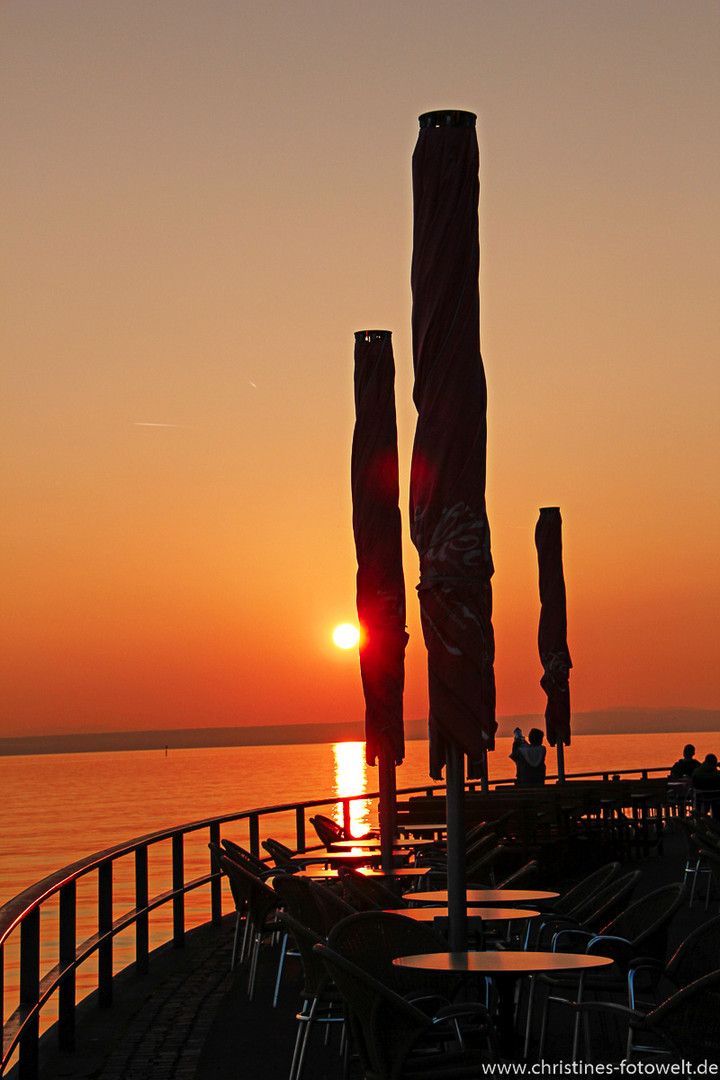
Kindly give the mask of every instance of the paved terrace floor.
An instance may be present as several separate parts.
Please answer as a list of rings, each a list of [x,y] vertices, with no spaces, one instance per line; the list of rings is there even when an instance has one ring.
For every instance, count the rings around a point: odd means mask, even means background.
[[[130,975],[117,980],[113,1009],[82,1008],[78,1028],[78,1051],[72,1055],[44,1050],[42,1080],[252,1080],[286,1080],[296,1030],[295,1015],[298,1004],[299,971],[294,960],[288,959],[277,1009],[271,1007],[276,961],[275,953],[262,956],[254,1002],[247,1002],[245,968],[230,974],[229,966],[235,915],[227,917],[220,928],[203,928],[190,934],[186,949],[165,949],[149,976],[142,979]],[[666,834],[665,855],[652,855],[639,863],[643,870],[641,892],[647,892],[667,882],[682,880],[685,856],[681,838],[671,825]],[[333,1026],[334,1038],[326,1048],[319,1028],[315,1034],[302,1080],[342,1080],[342,1069],[337,1050],[337,1035]],[[708,913],[697,899],[692,910],[684,904],[671,927],[671,943],[679,943],[697,924],[717,913],[717,900],[712,900]]]

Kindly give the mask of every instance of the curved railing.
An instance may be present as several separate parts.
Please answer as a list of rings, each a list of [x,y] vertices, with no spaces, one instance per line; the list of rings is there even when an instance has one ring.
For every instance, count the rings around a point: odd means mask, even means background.
[[[170,905],[172,930],[167,940],[181,948],[186,932],[186,895],[207,886],[209,922],[218,925],[222,918],[221,876],[213,868],[207,851],[206,871],[186,880],[185,840],[189,835],[206,832],[208,842],[220,843],[222,825],[242,822],[248,833],[244,844],[255,854],[260,854],[260,820],[279,814],[295,818],[291,830],[298,851],[306,851],[306,811],[323,807],[342,808],[343,823],[349,828],[351,802],[378,800],[377,792],[252,809],[207,819],[148,834],[81,859],[34,884],[0,908],[0,1000],[3,1004],[3,1041],[0,1076],[4,1074],[17,1055],[19,1080],[35,1080],[38,1075],[41,1011],[52,998],[57,1002],[57,1035],[59,1050],[75,1050],[77,970],[97,954],[97,1000],[100,1007],[112,1005],[113,989],[114,940],[120,932],[134,928],[134,962],[139,975],[148,972],[151,953],[149,923],[150,913]],[[94,933],[78,943],[78,882],[96,875],[97,899]],[[41,962],[41,909],[58,898],[57,940],[53,943],[58,962],[43,973]],[[171,857],[168,869],[170,887],[150,897],[148,865],[150,850],[169,840]],[[131,874],[134,905],[117,916],[114,911],[115,863]],[[7,944],[19,934],[19,952],[16,986],[5,986]],[[398,795],[431,794],[445,789],[442,783],[398,790]],[[611,771],[568,775],[566,779],[606,779],[619,774]],[[647,777],[650,772],[668,772],[664,769],[626,770],[621,774]],[[6,1019],[3,1000],[17,990],[16,1002]],[[492,782],[499,787],[514,781],[507,779]],[[477,790],[480,782],[470,783],[467,790]]]

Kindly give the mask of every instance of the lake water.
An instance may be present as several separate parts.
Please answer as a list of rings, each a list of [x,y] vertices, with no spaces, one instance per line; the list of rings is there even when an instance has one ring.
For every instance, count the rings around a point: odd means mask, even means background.
[[[225,813],[307,799],[353,795],[377,789],[377,770],[364,765],[362,743],[342,743],[171,750],[105,753],[0,757],[0,904],[45,875],[84,856],[158,829],[170,827]],[[701,759],[708,750],[720,751],[720,736],[712,732],[576,736],[565,752],[566,773],[669,766],[681,753],[684,742],[693,741]],[[407,742],[405,763],[396,772],[399,789],[430,784],[427,769],[427,744],[422,741]],[[496,751],[489,755],[490,779],[514,776],[509,739],[497,739]],[[360,804],[353,826],[361,829],[370,823],[370,804]],[[548,747],[548,772],[555,772],[555,751]],[[243,842],[239,826],[228,826],[228,834]]]

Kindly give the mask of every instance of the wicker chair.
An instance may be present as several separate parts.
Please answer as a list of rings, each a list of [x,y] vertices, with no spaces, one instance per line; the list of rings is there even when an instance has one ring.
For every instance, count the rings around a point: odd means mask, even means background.
[[[708,867],[703,861],[702,854],[703,838],[697,831],[696,823],[688,818],[677,818],[672,825],[679,830],[684,842],[686,853],[686,858],[684,870],[684,879],[687,884],[690,879],[692,883],[689,894],[689,907],[692,908],[699,879],[704,876],[706,886],[705,893],[705,911],[708,908],[711,882],[711,875]]]
[[[720,968],[720,916],[716,916],[697,928],[683,940],[665,967],[664,974],[676,987],[682,988]]]
[[[597,869],[584,877],[553,902],[552,912],[546,911],[543,919],[529,920],[524,947],[529,948],[531,937],[537,941],[547,920],[562,916],[574,918],[576,911],[584,905],[603,888],[608,885],[620,875],[621,865],[618,861],[613,861]]]
[[[716,889],[720,891],[720,852],[710,848],[703,844],[700,848],[702,862],[709,872],[711,880],[715,885]],[[706,910],[709,903],[710,892],[708,888],[706,899]],[[694,835],[700,843],[702,839],[696,834]]]
[[[625,994],[628,1001],[630,994],[628,983],[629,973],[634,962],[641,958],[651,958],[662,961],[666,955],[669,927],[684,898],[684,883],[675,883],[659,888],[635,901],[613,919],[597,935],[575,930],[563,930],[554,938],[554,947],[560,951],[564,942],[576,943],[580,934],[585,938],[584,952],[613,957],[614,962],[611,967],[585,978],[583,988],[597,994]],[[541,1028],[539,1054],[542,1058],[549,1005],[559,998],[558,991],[565,990],[577,995],[579,979],[570,975],[555,977],[540,975],[535,978],[551,991],[545,999]]]
[[[345,829],[335,821],[323,815],[318,814],[313,816],[309,819],[315,830],[321,842],[329,849],[332,844],[340,840],[352,839],[352,837],[348,836]]]
[[[401,995],[418,992],[426,992],[429,985],[438,987],[438,981],[434,976],[431,981],[420,973],[394,966],[392,962],[396,957],[420,953],[448,951],[447,940],[426,924],[420,923],[394,912],[373,911],[358,913],[339,922],[328,935],[328,944],[335,950]],[[439,992],[446,998],[451,997],[457,985],[455,979],[448,979]]]
[[[249,923],[247,919],[247,891],[237,879],[226,874],[236,912],[236,918],[230,967],[233,972],[238,962],[242,963],[245,957],[249,930]],[[208,845],[211,853],[211,860],[214,870],[224,873],[222,865],[222,859],[225,854],[224,850],[211,841]],[[240,940],[240,927],[244,928],[242,942]]]
[[[277,893],[260,879],[235,862],[226,854],[220,857],[220,865],[234,888],[245,897],[247,908],[246,917],[251,929],[250,962],[248,985],[248,998],[253,999],[262,940],[269,935],[278,934],[283,928],[275,916],[279,905]]]
[[[337,871],[343,887],[345,898],[359,911],[386,910],[398,910],[409,906],[409,902],[392,891],[377,878],[369,877],[350,867],[342,867]]]
[[[323,931],[325,938],[337,923],[350,915],[357,914],[357,909],[346,899],[340,896],[329,886],[311,882],[311,886],[314,892],[323,922]]]
[[[235,861],[246,867],[251,872],[264,879],[273,874],[277,871],[268,865],[268,863],[259,858],[246,849],[227,838],[223,838],[221,841],[222,846],[227,854]]]
[[[285,911],[280,911],[278,918],[285,928],[286,935],[291,935],[296,945],[303,969],[303,981],[300,991],[302,1005],[296,1017],[298,1024],[289,1076],[289,1080],[300,1080],[304,1065],[311,1032],[316,1023],[330,1024],[344,1021],[342,999],[320,957],[314,951],[314,945],[324,942],[324,937]]]
[[[628,1037],[624,1061],[655,1059],[662,1054],[674,1064],[717,1062],[720,1058],[720,970],[715,970],[689,984],[647,1013],[613,1002],[601,1001],[574,1003],[573,1008],[579,1016],[587,1018],[595,1012],[629,1021]]]
[[[305,863],[300,859],[294,858],[298,853],[275,839],[269,837],[262,841],[262,846],[272,858],[275,864],[275,867],[290,873],[295,873],[299,870],[305,868]]]
[[[608,924],[612,919],[626,908],[630,897],[640,881],[642,874],[641,870],[629,871],[605,885],[576,906],[572,917],[568,915],[555,916],[545,920],[539,932],[539,948],[552,947],[554,937],[561,929],[577,929],[589,932],[598,932]]]
[[[486,1011],[480,1005],[467,1005],[447,1008],[435,1016],[430,1016],[330,947],[317,943],[314,948],[325,964],[344,1000],[347,1020],[366,1080],[409,1080],[414,1077],[442,1080],[478,1079],[483,1065],[497,1060],[495,1031]],[[471,1014],[481,1025],[486,1047],[459,1050],[450,1048],[456,1037],[455,1019]]]

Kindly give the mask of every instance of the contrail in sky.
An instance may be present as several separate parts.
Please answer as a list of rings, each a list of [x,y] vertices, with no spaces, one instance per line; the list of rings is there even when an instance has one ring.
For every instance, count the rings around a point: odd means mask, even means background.
[[[147,426],[160,427],[179,428],[185,426],[185,425],[171,423],[149,422],[135,422],[134,426]]]

